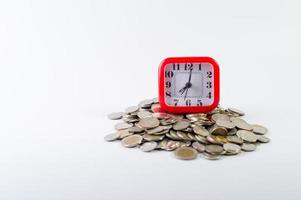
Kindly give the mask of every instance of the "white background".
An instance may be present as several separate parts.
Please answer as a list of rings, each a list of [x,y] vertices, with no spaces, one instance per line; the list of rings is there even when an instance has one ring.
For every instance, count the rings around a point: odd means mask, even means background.
[[[142,0],[112,1],[96,0],[92,1],[42,0],[22,1],[2,0],[0,7],[0,200],[48,200],[165,199],[266,199],[300,199],[301,191],[300,121],[301,101],[300,91],[301,23],[300,1],[284,0],[265,1],[261,0],[243,1],[239,0],[213,1],[150,1]],[[105,117],[109,113],[122,110],[128,106],[137,104],[141,100],[157,96],[157,67],[162,59],[169,56],[203,56],[212,56],[219,62],[221,70],[221,105],[240,108],[247,113],[246,120],[252,123],[259,123],[269,127],[271,143],[260,146],[256,152],[225,158],[216,162],[203,159],[185,162],[175,159],[172,153],[166,152],[143,153],[138,149],[125,149],[118,143],[105,143],[102,137],[112,132],[114,123]]]

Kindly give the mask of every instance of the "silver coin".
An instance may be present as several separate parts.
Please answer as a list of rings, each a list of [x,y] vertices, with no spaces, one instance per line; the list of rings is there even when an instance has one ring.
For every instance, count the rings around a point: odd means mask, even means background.
[[[234,136],[228,136],[226,137],[228,141],[234,143],[239,144],[243,144],[243,140],[237,136],[233,135]]]
[[[120,136],[119,133],[113,133],[106,135],[104,138],[105,140],[109,142],[114,141],[118,139],[119,139]]]
[[[228,121],[230,121],[230,119],[228,115],[224,114],[216,113],[218,114],[213,114],[211,117],[211,119],[215,121],[215,122],[219,120]]]
[[[143,129],[139,127],[134,126],[129,128],[128,127],[128,131],[132,133],[142,133],[144,130]]]
[[[127,137],[124,138],[124,140],[123,138],[121,142],[124,147],[130,148],[134,147],[138,145],[142,142],[142,138],[143,139],[141,135],[131,135]]]
[[[187,135],[187,134],[181,131],[177,131],[176,133],[179,139],[184,140],[190,140],[190,139]]]
[[[208,160],[217,160],[221,159],[222,156],[218,154],[210,154],[205,152],[202,154],[204,157],[205,158]]]
[[[222,147],[219,145],[207,145],[205,146],[205,150],[207,153],[214,154],[221,154],[223,151],[224,150],[223,147]]]
[[[126,130],[119,130],[117,133],[119,134],[119,138],[122,139],[131,135],[133,135],[133,132],[129,132],[128,129],[124,129]]]
[[[112,113],[108,115],[108,118],[112,120],[115,120],[122,119],[122,118],[124,114],[123,112],[115,112],[117,113]]]
[[[255,142],[257,141],[257,137],[253,132],[245,130],[238,130],[237,132],[237,136],[244,140],[244,141],[251,142]]]
[[[227,144],[223,144],[223,147],[226,152],[233,154],[237,154],[241,152],[241,147],[239,145],[232,143],[225,143]]]
[[[129,128],[133,126],[134,125],[130,123],[121,122],[119,123],[118,123],[115,125],[115,129],[118,130],[128,129]]]
[[[193,127],[193,129],[194,133],[195,133],[204,137],[208,136],[209,135],[209,131],[205,128],[201,126],[196,125],[196,126]]]
[[[262,143],[266,143],[270,142],[270,139],[265,136],[261,135],[257,135],[257,140]]]
[[[137,114],[137,116],[141,119],[145,118],[152,117],[152,113],[148,111],[144,110],[140,110]]]
[[[155,143],[154,141],[152,142],[147,142],[143,143],[140,147],[141,150],[145,152],[149,152],[154,150],[156,149],[158,145],[156,141]]]
[[[137,106],[131,106],[125,109],[125,113],[130,114],[138,111],[139,109],[139,107]]]
[[[173,129],[176,130],[181,130],[185,129],[189,127],[190,123],[186,121],[180,121],[176,122],[173,126]]]
[[[150,108],[151,106],[154,102],[154,100],[152,99],[148,99],[141,101],[138,105],[140,106],[138,107],[145,108]]]
[[[191,160],[196,159],[198,154],[196,150],[194,148],[188,147],[179,147],[179,148],[175,150],[175,157],[182,160]]]
[[[138,123],[140,126],[141,127],[145,128],[146,129],[151,129],[159,126],[160,125],[160,121],[157,118],[151,117],[147,118],[145,118],[141,119]]]
[[[197,151],[201,153],[205,151],[205,145],[202,144],[198,142],[193,142],[192,145],[192,147],[196,149]]]
[[[164,139],[165,135],[156,135],[144,134],[143,137],[144,140],[149,141],[159,141]]]
[[[218,126],[223,127],[229,129],[233,129],[235,126],[231,121],[225,120],[217,120],[216,123]]]
[[[268,131],[268,129],[263,126],[259,125],[252,125],[253,131],[254,133],[262,135],[266,134]]]
[[[223,144],[218,140],[216,138],[216,136],[212,135],[208,135],[206,138],[208,142],[212,143],[213,144]]]
[[[247,143],[243,143],[241,147],[242,150],[244,151],[251,152],[249,151],[254,151],[256,149],[256,145],[255,144]]]
[[[253,129],[252,125],[249,124],[245,121],[244,120],[237,117],[231,117],[230,119],[233,124],[240,129],[246,130],[250,130],[249,131]]]
[[[229,111],[237,114],[241,116],[242,116],[246,114],[242,111],[238,109],[234,108],[228,108]]]
[[[237,130],[238,129],[234,128],[232,129],[229,131],[228,131],[227,135],[232,136],[236,135],[237,131]]]
[[[152,134],[161,132],[165,129],[164,128],[163,126],[159,126],[157,127],[152,129],[148,129],[147,132],[148,134]]]
[[[209,144],[209,140],[208,142],[207,138],[204,137],[199,135],[194,135],[195,139],[199,142],[203,144]]]

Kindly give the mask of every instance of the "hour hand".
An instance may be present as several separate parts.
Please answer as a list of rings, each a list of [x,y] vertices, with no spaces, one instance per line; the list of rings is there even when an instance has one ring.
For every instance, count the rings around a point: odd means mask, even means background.
[[[179,90],[179,94],[180,92],[182,96],[183,94],[184,93],[186,89],[188,89],[187,85],[186,85],[181,89]]]

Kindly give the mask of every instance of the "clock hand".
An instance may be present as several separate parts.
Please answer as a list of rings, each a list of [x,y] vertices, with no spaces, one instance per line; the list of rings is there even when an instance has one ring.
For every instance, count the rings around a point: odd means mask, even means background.
[[[193,69],[191,66],[190,70],[189,79],[187,83],[186,84],[187,88],[185,93],[184,100],[186,100],[186,98],[189,88],[193,87],[192,86],[191,82],[192,70]]]

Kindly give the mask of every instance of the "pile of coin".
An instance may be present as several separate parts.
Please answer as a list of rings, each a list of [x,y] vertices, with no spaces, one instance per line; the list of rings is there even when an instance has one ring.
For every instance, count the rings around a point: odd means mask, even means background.
[[[105,136],[105,140],[110,142],[117,140],[121,140],[121,144],[125,147],[129,148],[138,147],[145,152],[150,152],[156,150],[174,151],[175,157],[184,160],[189,160],[196,159],[200,155],[205,158],[211,160],[217,160],[224,156],[230,156],[239,154],[243,151],[248,152],[254,151],[259,143],[267,143],[271,140],[265,136],[268,130],[263,126],[255,124],[250,124],[240,117],[245,115],[244,112],[234,108],[223,109],[222,107],[218,107],[214,110],[208,113],[178,114],[167,113],[162,111],[158,102],[157,98],[142,101],[136,106],[127,107],[124,112],[120,112],[109,114],[108,118],[112,120],[123,120],[115,125],[116,132],[110,134]]]

